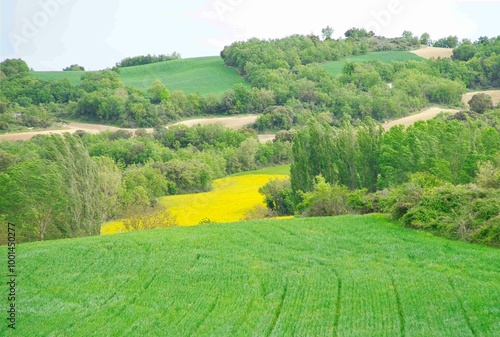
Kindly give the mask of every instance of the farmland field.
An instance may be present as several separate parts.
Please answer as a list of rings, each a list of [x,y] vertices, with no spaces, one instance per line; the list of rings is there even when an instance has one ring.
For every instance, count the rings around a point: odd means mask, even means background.
[[[379,215],[266,221],[176,228],[128,233],[117,235],[33,243],[18,246],[18,268],[17,331],[12,331],[2,324],[0,334],[4,336],[454,336],[500,336],[500,250],[451,241],[399,227]],[[1,247],[1,255],[6,256],[6,247]]]
[[[120,75],[121,79],[125,85],[135,87],[142,90],[146,90],[151,85],[154,80],[159,80],[171,91],[181,90],[188,94],[197,93],[204,95],[210,94],[221,95],[228,89],[237,83],[246,83],[242,77],[233,69],[226,67],[222,59],[217,56],[212,57],[205,57],[176,60],[132,67],[120,68]],[[81,75],[85,72],[61,72],[32,72],[32,75],[44,80],[53,80],[67,78],[74,84],[79,84]]]
[[[191,226],[198,225],[202,220],[207,219],[213,222],[219,223],[240,221],[245,217],[245,213],[257,205],[264,205],[264,197],[258,191],[259,188],[275,177],[282,178],[286,177],[289,173],[289,165],[251,172],[245,174],[237,175],[215,180],[213,184],[213,190],[205,193],[177,195],[160,198],[160,203],[166,207],[177,219],[179,225],[184,226]],[[102,226],[101,234],[114,234],[125,231],[125,227],[121,221],[111,221]]]
[[[410,52],[402,51],[385,51],[383,52],[375,52],[353,57],[351,57],[337,61],[327,62],[322,65],[324,69],[325,69],[332,74],[337,75],[341,74],[344,66],[347,62],[355,62],[359,63],[366,62],[374,60],[378,60],[384,63],[388,63],[397,61],[416,60],[422,60],[424,59]]]

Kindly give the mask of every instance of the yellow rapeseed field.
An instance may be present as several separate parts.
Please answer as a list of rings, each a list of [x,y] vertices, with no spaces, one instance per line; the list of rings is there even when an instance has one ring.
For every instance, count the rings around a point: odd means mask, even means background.
[[[199,224],[204,219],[219,223],[239,221],[243,219],[246,211],[259,204],[264,204],[264,198],[257,190],[264,185],[270,180],[276,177],[283,178],[287,176],[281,175],[257,175],[252,175],[222,178],[215,181],[212,191],[206,193],[172,196],[164,197],[159,201],[176,217],[180,226],[191,226]]]
[[[164,197],[159,200],[177,219],[179,226],[192,226],[197,225],[204,220],[219,223],[240,221],[244,218],[245,212],[259,204],[264,205],[264,198],[257,190],[264,185],[270,180],[276,178],[286,178],[286,175],[253,174],[255,175],[236,176],[219,179],[214,181],[212,191],[204,193],[183,195],[170,196]],[[113,234],[126,231],[125,227],[122,221],[113,221],[107,223],[102,226],[101,234]]]

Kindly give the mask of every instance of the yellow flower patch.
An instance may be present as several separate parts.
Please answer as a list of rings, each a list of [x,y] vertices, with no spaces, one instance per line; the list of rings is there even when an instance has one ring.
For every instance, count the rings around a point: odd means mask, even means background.
[[[205,220],[218,223],[241,221],[245,216],[245,212],[260,204],[264,205],[264,196],[258,192],[258,189],[274,178],[285,178],[289,176],[282,175],[256,174],[254,175],[238,176],[219,179],[214,181],[212,191],[204,193],[170,196],[160,198],[160,203],[177,218],[178,225],[183,226],[194,226]],[[112,221],[103,225],[101,231],[101,235],[118,233],[127,231],[122,221]]]
[[[240,221],[245,217],[245,212],[259,204],[264,204],[264,197],[257,190],[275,177],[284,178],[288,176],[282,175],[259,175],[254,175],[231,177],[219,179],[214,182],[212,191],[206,193],[172,196],[168,196],[160,199],[160,202],[176,217],[180,226],[192,226],[197,225],[204,219],[219,223]]]

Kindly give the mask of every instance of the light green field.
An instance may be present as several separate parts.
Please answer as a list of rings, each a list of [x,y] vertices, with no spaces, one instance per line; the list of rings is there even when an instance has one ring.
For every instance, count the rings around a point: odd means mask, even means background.
[[[244,79],[233,69],[225,66],[222,59],[217,56],[214,57],[206,57],[176,60],[133,67],[120,68],[120,76],[125,85],[135,87],[142,90],[146,90],[154,80],[160,80],[171,91],[181,90],[188,94],[197,93],[204,95],[210,94],[221,95],[228,89],[232,88],[235,83],[246,83]],[[81,76],[84,72],[64,72],[33,72],[32,74],[37,77],[44,80],[53,80],[67,78],[74,84],[78,84]]]
[[[397,61],[416,60],[424,60],[424,58],[418,56],[412,53],[405,51],[385,51],[381,52],[375,52],[353,57],[351,57],[337,61],[329,62],[324,63],[323,66],[327,71],[335,75],[341,74],[344,66],[348,62],[356,62],[360,63],[374,60],[378,60],[384,63],[388,63]]]
[[[334,218],[315,218],[184,227],[97,237],[18,245],[17,260],[17,331],[7,330],[5,318],[0,328],[1,336],[399,336],[500,336],[500,250],[449,241],[393,225],[381,216],[346,216]],[[1,302],[5,310],[8,290],[5,283]],[[5,247],[1,247],[0,256],[7,256]]]
[[[76,85],[80,84],[81,76],[86,73],[83,71],[38,71],[34,72],[31,72],[31,75],[36,77],[42,80],[49,81],[67,79],[69,80],[71,84]]]

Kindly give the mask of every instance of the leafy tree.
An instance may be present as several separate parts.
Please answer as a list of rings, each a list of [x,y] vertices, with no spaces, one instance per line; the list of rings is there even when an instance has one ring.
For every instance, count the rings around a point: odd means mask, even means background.
[[[21,59],[7,59],[0,63],[0,71],[8,78],[27,75],[30,69],[29,68],[25,61]]]
[[[488,94],[482,93],[478,93],[473,96],[468,102],[469,105],[471,110],[473,111],[481,114],[491,109],[493,109],[493,105],[492,98]]]
[[[334,29],[332,27],[328,26],[322,29],[322,34],[323,40],[329,40],[331,39],[334,32]]]
[[[447,36],[449,37],[438,39],[440,40],[435,41],[433,45],[434,47],[449,48],[455,48],[458,44],[458,37],[456,36]]]
[[[326,182],[324,177],[320,175],[315,178],[313,190],[304,194],[302,202],[297,207],[302,216],[334,216],[351,213],[352,211],[348,205],[349,191],[346,186],[336,185],[332,185]]]
[[[170,93],[163,83],[159,80],[155,80],[147,90],[147,91],[151,96],[151,103],[156,104],[158,104],[169,99],[170,95]]]
[[[77,64],[72,64],[74,65],[71,65],[63,69],[63,71],[85,71],[85,69],[84,67]]]
[[[429,38],[431,38],[429,33],[426,32],[422,34],[420,38],[420,43],[424,45],[428,45],[427,46],[431,44],[431,39]]]
[[[283,179],[275,178],[259,189],[259,193],[265,195],[265,202],[268,208],[274,212],[281,216],[288,215],[292,215],[294,212],[293,193],[291,185],[290,179]]]
[[[60,226],[63,222],[63,215],[68,202],[64,194],[65,187],[62,173],[57,165],[47,160],[41,160],[29,161],[20,163],[7,169],[6,174],[0,174],[0,192],[2,196],[0,200],[0,213],[6,215],[6,220],[21,225],[20,234],[21,240],[30,241],[36,239],[43,241],[50,232],[48,238],[57,238],[62,236]]]

